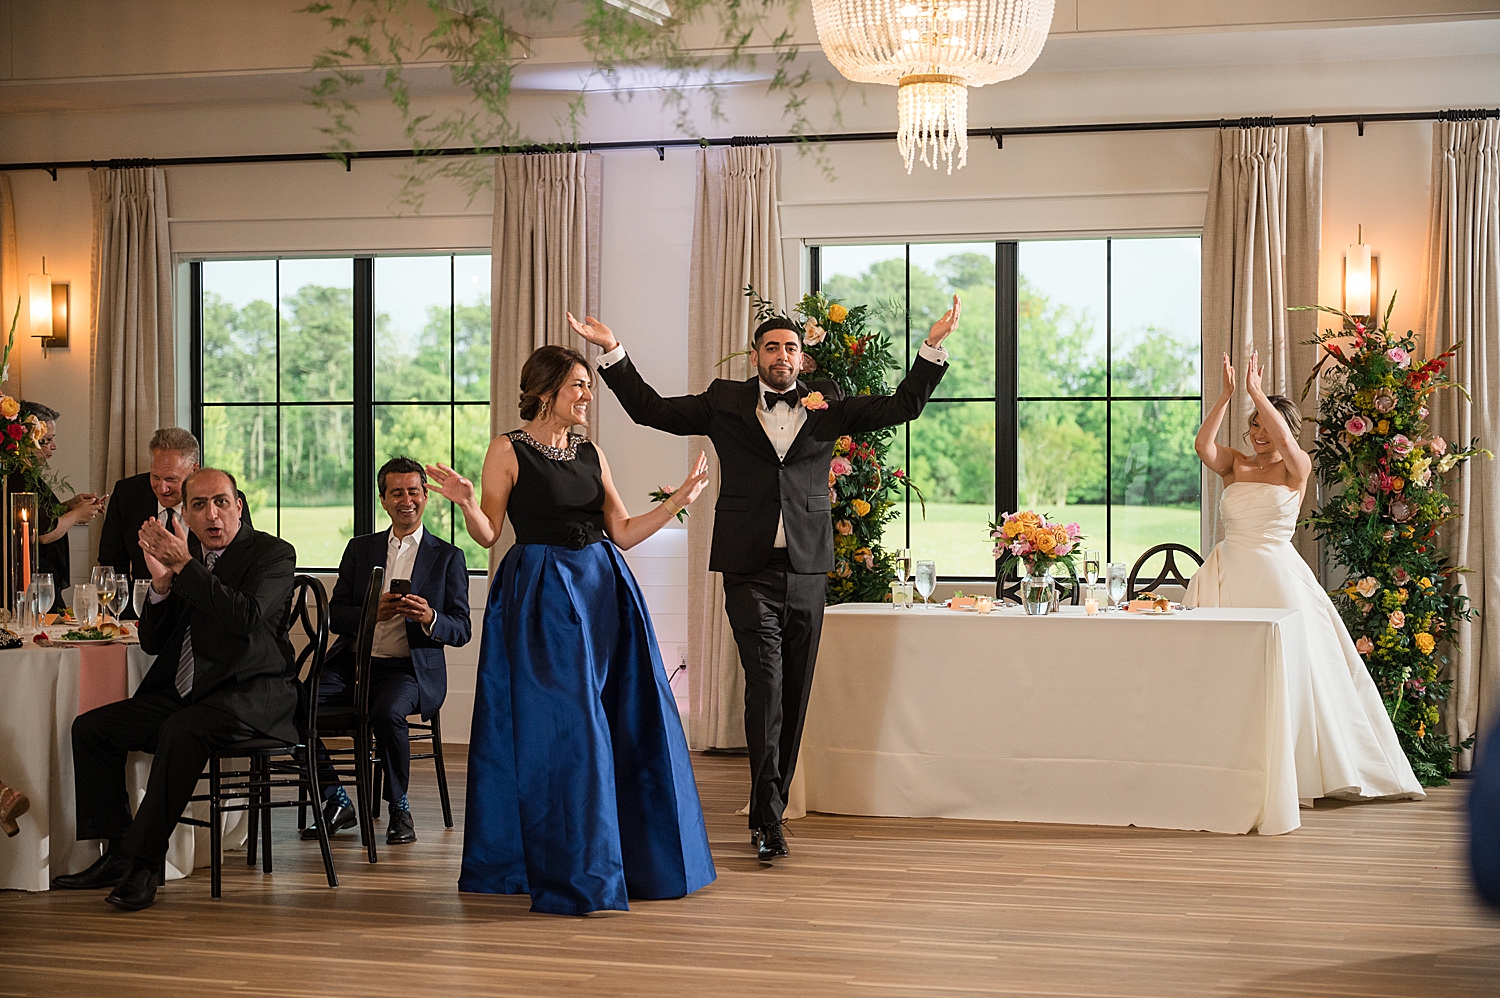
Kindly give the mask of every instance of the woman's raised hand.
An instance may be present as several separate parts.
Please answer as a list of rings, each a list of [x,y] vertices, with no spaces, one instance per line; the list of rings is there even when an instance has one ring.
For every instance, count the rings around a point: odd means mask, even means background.
[[[1223,359],[1223,394],[1230,395],[1233,393],[1235,385],[1235,373],[1228,354],[1224,352]]]
[[[475,492],[473,483],[450,467],[442,464],[426,465],[426,471],[433,488],[446,499],[460,505],[466,505],[474,500]]]
[[[618,347],[618,342],[609,327],[590,316],[581,322],[569,312],[565,314],[570,327],[582,338],[608,352]]]
[[[1262,381],[1264,368],[1259,365],[1258,358],[1258,351],[1252,351],[1246,370],[1246,384],[1247,392],[1253,396],[1257,394],[1263,394]]]
[[[681,508],[685,508],[693,502],[702,492],[708,482],[708,464],[705,451],[700,453],[693,470],[684,481],[680,488],[673,494],[672,498]]]

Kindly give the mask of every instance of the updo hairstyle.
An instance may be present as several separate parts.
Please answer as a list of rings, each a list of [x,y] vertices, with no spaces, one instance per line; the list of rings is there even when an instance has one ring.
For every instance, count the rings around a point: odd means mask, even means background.
[[[576,366],[583,366],[592,378],[593,372],[585,357],[576,350],[558,345],[545,345],[534,351],[523,366],[520,377],[519,416],[525,421],[533,420],[542,412],[544,405],[560,391]]]
[[[1267,399],[1282,416],[1294,437],[1300,436],[1304,420],[1301,412],[1297,405],[1287,397],[1280,395],[1268,395]],[[1258,416],[1258,409],[1252,409],[1252,415]],[[1245,434],[1248,438],[1248,429]]]

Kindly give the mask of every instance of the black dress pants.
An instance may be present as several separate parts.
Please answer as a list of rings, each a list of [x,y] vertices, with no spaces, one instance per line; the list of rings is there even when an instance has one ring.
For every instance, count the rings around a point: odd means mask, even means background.
[[[171,833],[194,791],[212,752],[232,742],[254,736],[257,732],[233,715],[209,704],[187,704],[172,690],[134,697],[97,708],[75,718],[71,731],[74,756],[78,840],[124,838],[124,854],[144,865],[155,867],[164,859]],[[142,751],[155,754],[145,795],[132,820],[126,784],[127,752]]]
[[[410,757],[408,717],[419,709],[419,690],[411,658],[390,659],[376,658],[371,660],[371,683],[369,706],[371,729],[382,757],[385,781],[384,798],[390,803],[397,803],[406,795],[409,783]],[[352,669],[325,669],[319,688],[319,708],[348,708],[353,706],[354,683]],[[320,742],[319,755],[321,765],[320,782],[323,786],[325,799],[334,793],[339,781]]]
[[[797,758],[822,626],[827,575],[793,573],[784,549],[775,549],[771,562],[758,574],[723,574],[727,612],[745,674],[745,723],[752,782],[748,824],[752,829],[781,819]]]

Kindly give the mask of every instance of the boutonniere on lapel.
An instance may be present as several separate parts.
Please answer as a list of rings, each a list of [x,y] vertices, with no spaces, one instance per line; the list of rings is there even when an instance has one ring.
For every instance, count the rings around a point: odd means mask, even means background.
[[[805,409],[812,411],[826,410],[828,407],[828,403],[821,392],[813,391],[801,398],[800,403]]]

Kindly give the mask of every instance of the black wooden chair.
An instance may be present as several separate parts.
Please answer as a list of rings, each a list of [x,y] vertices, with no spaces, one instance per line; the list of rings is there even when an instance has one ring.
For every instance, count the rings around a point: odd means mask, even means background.
[[[1191,575],[1184,575],[1176,562],[1176,555],[1184,554],[1195,563],[1194,574],[1204,561],[1195,550],[1188,546],[1177,543],[1162,543],[1149,548],[1135,562],[1127,579],[1126,601],[1133,599],[1138,592],[1152,591],[1165,584],[1179,585],[1185,588],[1191,579]],[[1163,563],[1160,573],[1148,583],[1140,585],[1148,561],[1158,555],[1163,555]]]
[[[454,828],[449,790],[445,771],[439,710],[434,712],[429,722],[409,721],[409,740],[414,746],[420,742],[430,743],[431,751],[413,752],[410,756],[411,762],[430,759],[434,761],[445,828]],[[377,747],[373,773],[372,814],[379,818],[383,779],[383,759]]]
[[[209,791],[189,800],[209,802],[211,812],[207,821],[184,816],[179,823],[210,829],[211,896],[218,899],[222,893],[222,815],[240,811],[248,812],[247,865],[256,866],[258,844],[264,873],[273,872],[270,812],[273,808],[297,806],[304,795],[321,798],[316,762],[308,746],[317,743],[316,689],[322,673],[329,629],[328,598],[322,583],[312,576],[299,575],[295,578],[287,631],[300,624],[307,640],[303,650],[296,656],[291,676],[299,683],[300,741],[293,743],[271,738],[242,739],[211,754],[206,775]],[[324,816],[319,811],[317,818],[320,848],[329,887],[338,887]],[[298,789],[298,799],[272,800],[272,789],[291,786]],[[244,769],[225,769],[225,760],[246,760]],[[306,666],[307,679],[297,680]]]
[[[318,729],[322,737],[349,738],[352,746],[347,749],[327,749],[323,765],[330,767],[337,776],[351,778],[355,787],[356,805],[362,844],[366,847],[369,863],[374,864],[378,858],[373,822],[376,812],[373,804],[376,800],[373,733],[369,721],[369,706],[372,654],[379,602],[383,586],[384,568],[377,566],[372,569],[362,606],[354,653],[354,687],[351,705],[326,708],[319,712],[316,707],[317,689],[312,690],[314,709],[318,716]],[[317,821],[322,822],[322,799],[319,795],[299,800],[299,828],[306,827],[306,810],[310,808],[317,813]]]

